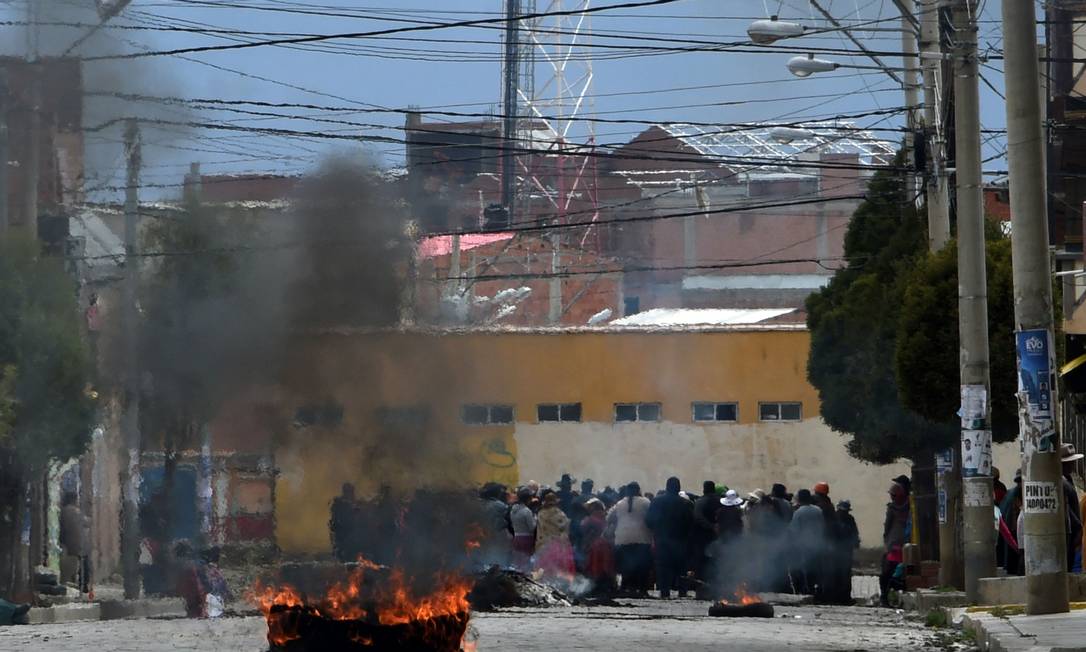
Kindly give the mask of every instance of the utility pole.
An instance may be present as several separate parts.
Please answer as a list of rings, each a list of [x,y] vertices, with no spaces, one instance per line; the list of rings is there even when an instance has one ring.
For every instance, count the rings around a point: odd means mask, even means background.
[[[0,67],[0,238],[6,232],[9,225],[9,203],[8,188],[9,160],[7,114],[7,97],[8,91],[6,70]]]
[[[920,0],[920,44],[924,91],[923,125],[926,138],[927,166],[926,203],[930,252],[936,252],[945,247],[950,237],[948,173],[946,166],[946,130],[942,114],[943,77],[942,72],[943,45],[941,35],[939,10],[940,0]],[[960,587],[964,585],[960,540],[961,502],[961,476],[960,455],[952,447],[936,457],[936,481],[940,575],[940,585]]]
[[[139,126],[135,119],[130,118],[125,122],[124,143],[127,166],[124,212],[125,216],[125,249],[124,304],[122,316],[126,366],[124,375],[125,397],[122,431],[127,458],[121,470],[123,502],[121,544],[124,593],[126,599],[139,599],[141,586],[139,566],[140,527],[138,511],[139,505],[141,446],[139,423],[140,378],[137,340],[139,331],[138,324],[137,292],[139,263],[138,230],[139,207],[138,188],[140,178],[141,156]]]
[[[920,0],[921,15],[920,19],[921,31],[920,45],[923,76],[924,98],[923,124],[927,135],[927,156],[929,167],[927,190],[927,199],[929,242],[931,251],[940,251],[949,240],[950,232],[948,181],[947,183],[945,127],[942,118],[941,86],[940,79],[942,68],[942,46],[939,27],[938,0]]]
[[[905,143],[906,167],[909,171],[906,180],[906,197],[915,203],[917,196],[916,175],[915,171],[917,165],[915,143],[915,135],[920,122],[918,114],[919,96],[918,70],[919,66],[918,47],[916,31],[910,16],[903,13],[901,22],[902,28],[903,75],[902,80],[906,109],[906,126]],[[915,3],[910,0],[906,7]]]
[[[1039,74],[1036,46],[1036,16],[1033,0],[1002,0],[1008,153],[1012,231],[1012,254],[1016,335],[1018,353],[1020,436],[1023,454],[1023,492],[1025,571],[1027,580],[1027,614],[1068,612],[1069,603],[1066,569],[1065,508],[1063,496],[1060,455],[1060,438],[1055,417],[1056,395],[1050,258],[1049,251],[1042,114],[1037,86]]]
[[[985,233],[983,198],[979,104],[979,68],[977,54],[976,0],[956,0],[953,9],[956,45],[953,58],[955,105],[957,226],[961,407],[963,529],[965,588],[968,599],[975,604],[979,599],[979,579],[995,575],[995,530],[993,526],[993,483],[991,475],[990,384],[987,305]]]
[[[28,128],[29,142],[25,160],[19,162],[25,169],[23,194],[24,198],[23,227],[30,236],[37,240],[38,226],[38,196],[40,167],[41,127],[40,113],[42,109],[41,104],[41,76],[43,72],[38,55],[38,22],[39,2],[29,1],[27,5],[27,59],[30,66],[30,91],[31,97]]]
[[[519,58],[519,30],[520,0],[506,0],[505,47],[503,90],[503,107],[504,111],[501,190],[502,194],[501,201],[507,213],[506,218],[508,224],[512,225],[515,221],[514,215],[516,198],[516,170],[514,153],[518,129]]]

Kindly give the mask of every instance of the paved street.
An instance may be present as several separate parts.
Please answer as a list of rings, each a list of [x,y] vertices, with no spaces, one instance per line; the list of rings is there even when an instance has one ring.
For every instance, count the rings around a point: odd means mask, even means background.
[[[660,652],[664,650],[820,651],[967,650],[949,642],[950,630],[932,630],[892,610],[831,607],[778,607],[776,619],[717,619],[706,617],[707,603],[692,600],[668,601],[622,601],[623,606],[542,610],[516,610],[493,614],[480,614],[472,619],[479,636],[478,649],[487,652],[526,652],[562,650],[612,650],[624,652]],[[266,650],[264,622],[260,617],[244,617],[206,621],[184,620],[134,620],[16,627],[0,629],[0,650],[13,651],[83,649],[97,652],[238,651]]]

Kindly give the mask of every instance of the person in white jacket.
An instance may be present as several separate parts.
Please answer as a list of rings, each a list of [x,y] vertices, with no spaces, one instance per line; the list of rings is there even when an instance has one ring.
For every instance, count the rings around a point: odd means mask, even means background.
[[[651,587],[651,571],[653,562],[652,549],[652,533],[646,524],[646,518],[651,502],[641,495],[639,483],[631,482],[626,488],[625,497],[612,507],[607,517],[608,529],[613,531],[617,570],[621,577],[620,592],[629,595],[645,595]]]

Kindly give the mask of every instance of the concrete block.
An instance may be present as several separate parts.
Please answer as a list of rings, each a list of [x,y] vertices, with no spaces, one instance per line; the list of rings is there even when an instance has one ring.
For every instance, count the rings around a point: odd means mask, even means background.
[[[1026,597],[1026,578],[1021,576],[1009,576],[1007,577],[986,578],[979,580],[979,604],[989,605],[1024,604]]]
[[[184,601],[180,598],[147,598],[136,600],[106,600],[101,602],[101,620],[112,620],[132,618],[149,618],[182,617],[186,615]]]
[[[64,623],[99,620],[101,616],[101,611],[98,603],[72,603],[74,604],[58,605],[49,607],[31,608],[27,615],[27,624],[34,624]]]
[[[986,605],[1024,604],[1026,600],[1026,578],[1022,576],[1009,576],[1005,577],[980,579],[980,595],[979,604]],[[1067,574],[1068,581],[1069,597],[1072,602],[1086,601],[1086,575],[1080,574]]]
[[[967,605],[968,601],[964,592],[954,591],[939,591],[921,588],[915,591],[903,594],[903,603],[906,609],[924,613],[936,608],[943,608],[958,607]]]

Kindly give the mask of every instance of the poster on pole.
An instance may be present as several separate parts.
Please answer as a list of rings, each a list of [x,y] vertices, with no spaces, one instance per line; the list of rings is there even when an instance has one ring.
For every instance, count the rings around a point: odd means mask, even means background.
[[[1052,355],[1053,351],[1051,333],[1045,329],[1022,330],[1016,333],[1016,343],[1018,363],[1018,390],[1021,404],[1022,433],[1032,433],[1030,439],[1035,441],[1036,452],[1051,452],[1055,450],[1055,433],[1053,413],[1054,384]]]
[[[961,385],[961,405],[960,410],[961,426],[962,430],[980,430],[986,428],[987,402],[987,391],[984,385],[978,384]]]
[[[935,460],[937,473],[941,474],[949,472],[953,470],[954,462],[954,448],[948,448],[935,453]]]
[[[937,490],[937,503],[938,521],[941,526],[947,524],[947,494],[945,489],[941,488]]]
[[[991,474],[992,460],[991,440],[992,442],[991,432],[986,430],[963,430],[962,435],[962,477],[987,476]]]

